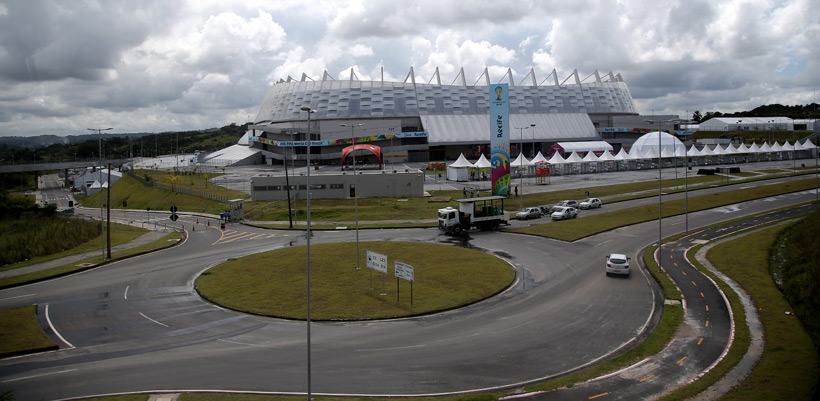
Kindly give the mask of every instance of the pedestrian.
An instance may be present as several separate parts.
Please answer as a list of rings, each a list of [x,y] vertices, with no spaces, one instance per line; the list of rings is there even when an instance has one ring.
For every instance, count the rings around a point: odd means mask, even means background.
[[[463,189],[463,197],[466,198],[467,194],[467,190],[465,186]]]
[[[514,189],[515,191],[515,195],[517,198],[518,194],[518,185],[515,185]]]

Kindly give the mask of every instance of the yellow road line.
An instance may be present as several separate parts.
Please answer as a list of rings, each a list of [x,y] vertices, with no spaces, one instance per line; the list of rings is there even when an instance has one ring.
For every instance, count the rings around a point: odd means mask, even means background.
[[[703,298],[705,298],[705,296],[701,291],[700,294],[702,297]]]
[[[707,320],[705,324],[705,327],[708,327],[709,325],[709,321]]]
[[[643,382],[650,379],[654,377],[654,373],[653,375],[648,376],[643,379],[642,379],[638,382]]]
[[[709,310],[709,306],[707,305],[705,305],[705,308],[708,313]]]
[[[599,394],[594,396],[589,397],[588,399],[593,399],[604,396],[610,394],[608,393],[601,393],[603,394]]]
[[[679,364],[682,363],[686,358],[687,360],[687,357],[685,356],[676,362]]]
[[[691,281],[694,286],[697,286],[697,284],[693,281]]]
[[[701,337],[698,342],[697,345],[700,345],[702,343],[703,339],[703,337]]]

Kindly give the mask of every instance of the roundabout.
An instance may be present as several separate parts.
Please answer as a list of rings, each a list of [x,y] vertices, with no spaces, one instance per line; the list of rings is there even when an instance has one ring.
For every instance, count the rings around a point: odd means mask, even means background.
[[[454,309],[475,303],[497,294],[510,286],[515,276],[513,268],[500,258],[472,249],[454,246],[414,242],[377,242],[361,243],[362,248],[388,256],[389,262],[388,275],[366,268],[365,252],[361,252],[360,269],[357,269],[355,243],[346,242],[314,245],[311,250],[312,288],[311,319],[320,321],[385,319],[424,315]],[[242,312],[279,318],[305,320],[306,316],[306,247],[289,247],[229,260],[202,273],[196,282],[196,289],[202,297],[218,305]],[[393,260],[414,266],[415,281],[400,280],[394,276]]]

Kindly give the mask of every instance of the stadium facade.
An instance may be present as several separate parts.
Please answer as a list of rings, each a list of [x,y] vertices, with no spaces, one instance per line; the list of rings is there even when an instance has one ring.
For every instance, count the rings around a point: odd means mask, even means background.
[[[385,162],[421,161],[454,159],[463,153],[470,157],[487,152],[489,145],[489,88],[491,79],[487,68],[474,84],[469,86],[462,69],[451,84],[442,84],[438,68],[429,82],[418,83],[412,68],[403,82],[358,80],[352,70],[349,80],[335,80],[326,72],[321,80],[313,80],[303,74],[301,79],[281,80],[269,88],[254,122],[249,140],[251,148],[260,149],[268,162],[277,164],[286,159],[302,165],[306,161],[307,115],[301,108],[307,107],[315,111],[310,118],[311,163],[338,164],[343,161],[343,150],[354,142],[379,146]],[[597,71],[582,80],[576,71],[560,83],[555,70],[539,83],[533,69],[516,85],[510,68],[498,82],[508,83],[510,90],[511,143],[515,152],[521,152],[530,157],[541,151],[545,153],[555,142],[601,140],[600,127],[610,126],[613,119],[637,115],[630,91],[621,76],[610,73],[601,77]],[[375,156],[357,150],[357,157],[375,163],[381,161]]]

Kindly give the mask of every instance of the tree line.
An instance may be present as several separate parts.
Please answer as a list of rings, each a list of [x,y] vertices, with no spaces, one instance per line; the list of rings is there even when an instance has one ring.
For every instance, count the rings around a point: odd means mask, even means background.
[[[712,118],[725,117],[787,117],[793,119],[816,119],[820,118],[820,110],[817,103],[812,103],[805,105],[798,105],[790,106],[788,105],[774,104],[759,106],[749,111],[744,111],[729,113],[723,113],[719,111],[709,111],[703,114],[698,110],[695,110],[692,116],[693,122],[698,124],[707,121]]]

